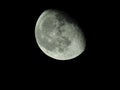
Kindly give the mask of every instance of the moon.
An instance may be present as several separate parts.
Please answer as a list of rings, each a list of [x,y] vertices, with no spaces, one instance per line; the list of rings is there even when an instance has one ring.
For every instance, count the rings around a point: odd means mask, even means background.
[[[38,45],[41,50],[48,56],[54,59],[59,60],[73,60],[71,59],[75,58],[81,54],[82,54],[85,49],[86,45],[86,43],[84,35],[82,31],[75,20],[74,20],[66,13],[62,11],[50,9],[49,9],[42,12],[37,21],[35,27],[35,38]]]

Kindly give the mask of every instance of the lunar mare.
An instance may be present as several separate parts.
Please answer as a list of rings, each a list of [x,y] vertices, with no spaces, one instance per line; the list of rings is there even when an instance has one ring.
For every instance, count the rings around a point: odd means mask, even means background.
[[[86,43],[84,35],[82,31],[77,24],[78,23],[73,22],[72,18],[71,18],[64,13],[64,12],[56,10],[49,9],[49,10],[44,11],[40,16],[37,21],[35,28],[35,37],[38,45],[43,52],[48,56],[55,59],[60,60],[69,60],[74,58],[80,55],[85,49]],[[70,19],[72,20],[69,20]]]

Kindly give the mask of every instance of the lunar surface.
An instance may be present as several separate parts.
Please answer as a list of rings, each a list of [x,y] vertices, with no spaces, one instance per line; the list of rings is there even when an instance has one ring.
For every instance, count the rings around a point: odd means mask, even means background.
[[[40,16],[37,21],[35,28],[35,37],[38,45],[41,50],[48,56],[57,60],[70,60],[80,55],[85,49],[86,44],[85,39],[85,38],[82,31],[76,22],[68,15],[64,12],[58,10],[54,10],[50,9],[49,10],[45,10]]]

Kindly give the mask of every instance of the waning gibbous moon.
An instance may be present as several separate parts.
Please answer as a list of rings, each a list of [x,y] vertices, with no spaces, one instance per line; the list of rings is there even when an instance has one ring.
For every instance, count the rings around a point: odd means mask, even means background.
[[[83,33],[82,31],[76,22],[68,15],[64,12],[57,10],[50,9],[46,10],[41,14],[36,23],[35,30],[35,35],[36,41],[40,49],[48,56],[54,59],[59,60],[70,60],[80,55],[85,50],[86,44],[85,38]]]

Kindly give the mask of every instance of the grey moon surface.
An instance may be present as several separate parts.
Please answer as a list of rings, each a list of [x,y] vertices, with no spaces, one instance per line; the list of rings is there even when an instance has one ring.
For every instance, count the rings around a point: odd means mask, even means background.
[[[38,45],[41,50],[48,56],[54,59],[59,60],[71,60],[76,57],[83,53],[83,52],[85,49],[86,45],[86,41],[84,35],[82,31],[76,22],[68,15],[64,12],[57,10],[50,9],[46,10],[42,13],[41,14],[38,19],[36,23],[35,30],[35,38]]]

